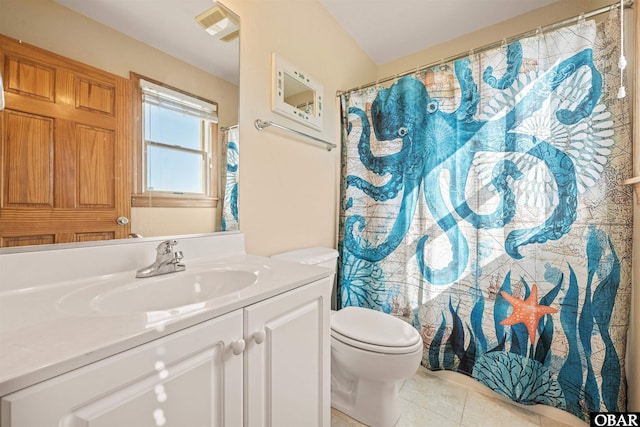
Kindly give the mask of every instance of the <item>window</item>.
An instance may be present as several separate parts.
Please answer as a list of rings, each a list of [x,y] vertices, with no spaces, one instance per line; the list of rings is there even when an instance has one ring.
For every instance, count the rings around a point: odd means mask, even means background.
[[[217,104],[139,75],[132,73],[132,79],[134,86],[134,108],[136,128],[136,147],[134,151],[134,188],[131,206],[214,207],[217,201],[217,149],[218,145]]]

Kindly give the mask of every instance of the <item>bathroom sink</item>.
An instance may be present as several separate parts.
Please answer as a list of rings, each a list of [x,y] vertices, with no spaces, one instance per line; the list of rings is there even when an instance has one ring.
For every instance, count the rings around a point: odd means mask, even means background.
[[[157,276],[156,280],[148,281],[142,279],[106,292],[97,296],[91,301],[91,305],[99,311],[124,313],[131,312],[141,312],[167,310],[204,302],[241,290],[257,282],[257,275],[251,272],[234,270],[211,270],[197,273],[177,273]]]
[[[99,280],[95,283],[66,294],[58,302],[58,307],[65,311],[80,314],[114,314],[163,312],[162,317],[187,313],[202,308],[208,303],[222,297],[230,297],[242,290],[257,283],[260,277],[266,273],[267,268],[263,266],[244,265],[194,269],[147,278],[139,278],[116,276]]]

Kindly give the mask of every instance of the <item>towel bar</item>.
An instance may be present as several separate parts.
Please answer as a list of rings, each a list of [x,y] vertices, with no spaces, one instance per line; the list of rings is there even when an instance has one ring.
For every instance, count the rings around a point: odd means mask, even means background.
[[[331,151],[332,149],[337,147],[337,145],[323,140],[314,136],[304,133],[270,121],[263,121],[258,119],[253,123],[258,130],[262,130],[270,126],[271,126],[302,136],[306,137],[326,145],[327,150]]]

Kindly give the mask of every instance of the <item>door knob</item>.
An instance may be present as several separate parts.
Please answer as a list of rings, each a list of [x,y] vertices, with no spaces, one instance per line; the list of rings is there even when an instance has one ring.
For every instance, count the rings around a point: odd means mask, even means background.
[[[117,218],[116,221],[118,225],[123,226],[129,223],[129,219],[128,218],[124,216],[121,216]]]

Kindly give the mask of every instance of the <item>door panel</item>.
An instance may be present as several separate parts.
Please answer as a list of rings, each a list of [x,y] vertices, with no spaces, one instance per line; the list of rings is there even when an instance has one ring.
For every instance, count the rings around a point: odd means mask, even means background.
[[[55,235],[34,235],[36,236],[20,237],[7,237],[3,238],[3,243],[4,247],[13,247],[31,245],[36,245],[51,244],[55,243]]]
[[[8,110],[5,113],[7,133],[4,152],[5,156],[4,168],[6,172],[5,189],[7,207],[53,207],[53,184],[52,180],[53,136],[54,121],[50,118]]]
[[[77,158],[78,168],[77,182],[76,186],[78,190],[78,206],[87,207],[114,207],[114,166],[116,162],[114,150],[114,136],[112,132],[85,126],[77,126],[76,131],[78,146]]]
[[[54,68],[25,58],[7,56],[6,62],[7,62],[6,68],[8,72],[5,78],[7,81],[7,92],[13,92],[24,95],[31,96],[40,100],[50,102],[55,102],[54,97],[55,78],[56,72]]]
[[[106,86],[86,79],[78,78],[76,81],[76,108],[82,109],[87,111],[103,113],[112,116],[114,112],[115,95],[115,88],[111,86]]]

